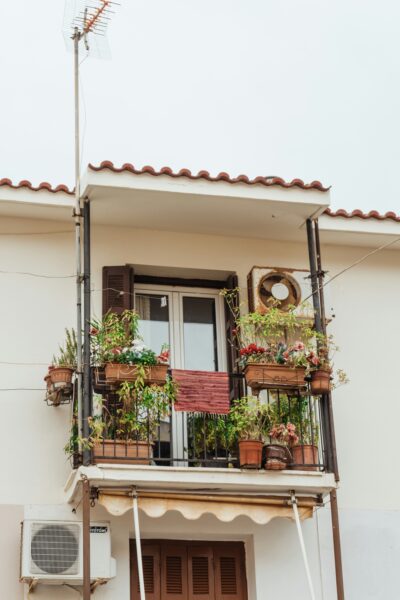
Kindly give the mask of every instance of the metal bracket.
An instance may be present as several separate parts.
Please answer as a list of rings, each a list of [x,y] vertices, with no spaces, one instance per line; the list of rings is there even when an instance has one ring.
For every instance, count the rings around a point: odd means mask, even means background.
[[[98,587],[104,585],[109,581],[105,579],[99,579],[92,583],[90,587],[91,593],[95,593],[94,592],[97,588]]]
[[[38,584],[39,583],[37,579],[32,579],[26,582],[27,584],[28,582],[28,594],[29,594],[33,593]]]

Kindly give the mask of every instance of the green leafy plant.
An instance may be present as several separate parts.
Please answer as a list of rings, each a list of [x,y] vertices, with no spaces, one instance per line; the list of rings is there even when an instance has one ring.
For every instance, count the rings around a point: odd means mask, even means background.
[[[135,310],[126,310],[120,315],[109,311],[101,320],[93,320],[91,323],[91,350],[93,361],[97,366],[110,362],[132,365],[143,365],[150,366],[158,364],[168,364],[169,352],[166,345],[163,346],[159,355],[145,345],[139,334],[139,326],[140,316]]]
[[[237,440],[265,440],[270,426],[273,413],[270,405],[253,396],[247,396],[236,400],[233,403],[228,416],[227,430],[226,434],[229,445],[235,444]]]
[[[64,345],[59,345],[59,351],[58,355],[54,355],[52,361],[52,365],[55,367],[67,367],[71,368],[76,369],[77,363],[77,342],[76,333],[74,329],[69,329],[65,328],[66,337]]]

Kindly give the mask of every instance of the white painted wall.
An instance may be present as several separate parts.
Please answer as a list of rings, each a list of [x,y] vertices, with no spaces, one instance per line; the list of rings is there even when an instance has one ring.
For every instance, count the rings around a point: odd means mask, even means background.
[[[330,285],[328,307],[333,306],[336,316],[331,326],[341,350],[335,363],[348,372],[352,383],[334,392],[334,408],[341,483],[338,496],[341,510],[345,583],[348,600],[372,599],[383,600],[397,595],[395,565],[400,561],[400,549],[394,533],[399,530],[400,479],[396,476],[397,433],[400,411],[397,395],[400,277],[400,254],[395,251],[386,251],[371,258]],[[93,233],[93,305],[95,314],[101,312],[101,266],[129,263],[237,271],[245,299],[246,274],[255,263],[300,268],[307,268],[307,245],[132,229],[97,227]],[[0,457],[1,474],[0,510],[5,511],[4,505],[55,504],[63,502],[63,486],[71,469],[62,449],[68,435],[70,407],[48,408],[43,401],[43,391],[0,391],[3,420]],[[0,317],[1,321],[0,362],[48,363],[63,337],[63,328],[75,325],[74,279],[48,279],[0,273]],[[205,517],[195,524],[185,522],[178,516],[170,515],[156,522],[143,517],[144,534],[148,536],[173,533],[177,536],[204,534],[250,536],[260,567],[253,578],[250,600],[260,600],[293,594],[291,586],[295,581],[296,598],[307,598],[300,559],[297,555],[297,543],[291,523],[276,521],[258,530],[246,520],[226,526]],[[3,219],[0,225],[0,271],[20,271],[56,275],[74,275],[73,232],[58,235],[4,236],[1,232],[66,230],[65,223]],[[0,363],[1,388],[44,388],[45,365],[14,366]],[[334,588],[329,511],[320,510],[319,517],[324,600],[334,599]],[[365,248],[328,246],[323,248],[324,267],[333,274],[365,253]],[[118,559],[119,575],[115,583],[127,580],[127,529],[124,520],[114,522],[113,552]],[[318,584],[318,547],[315,519],[305,524],[308,546],[311,553],[314,578]],[[95,593],[98,598],[128,598],[126,589],[118,587],[118,596],[110,595],[113,583]],[[15,573],[0,559],[0,580],[15,581]],[[37,593],[38,598],[57,598],[51,591]],[[65,591],[64,598],[77,597],[75,592]],[[16,527],[14,542],[20,535]]]

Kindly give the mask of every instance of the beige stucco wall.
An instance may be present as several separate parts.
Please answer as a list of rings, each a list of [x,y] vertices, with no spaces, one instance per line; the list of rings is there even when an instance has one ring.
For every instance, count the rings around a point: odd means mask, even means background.
[[[330,326],[341,349],[335,365],[346,370],[352,382],[334,392],[334,410],[341,482],[339,503],[342,510],[364,512],[366,523],[371,524],[371,514],[399,510],[400,479],[396,476],[397,435],[400,407],[397,396],[398,344],[400,325],[398,302],[400,295],[400,252],[386,251],[370,258],[327,287],[327,308],[333,307],[335,316]],[[101,266],[130,263],[212,270],[237,271],[244,298],[246,296],[246,275],[254,264],[306,268],[308,261],[306,244],[164,232],[118,228],[96,227],[93,232],[92,261],[93,313],[101,314]],[[0,455],[2,478],[0,505],[52,504],[63,503],[63,487],[71,468],[62,450],[68,435],[70,407],[48,408],[43,401],[43,390],[33,391],[0,391],[3,420]],[[75,286],[73,278],[49,279],[13,274],[1,273],[0,315],[1,321],[0,362],[44,363],[16,366],[0,363],[1,388],[44,388],[43,376],[66,326],[71,327],[75,322]],[[60,235],[0,236],[1,270],[30,272],[54,275],[74,275],[74,240],[72,231]],[[367,253],[366,248],[323,246],[324,267],[331,275]],[[9,220],[3,219],[0,232],[66,230],[66,223]],[[144,531],[146,535],[174,528],[176,523],[147,522],[145,518]],[[265,532],[254,534],[254,549],[269,557]],[[120,521],[121,536],[116,536],[114,555],[125,556],[127,541]],[[279,524],[275,522],[269,526],[276,544],[281,548]],[[18,544],[19,531],[9,520],[8,526],[14,532],[13,543]],[[222,536],[236,530],[236,524],[231,528],[217,527]],[[176,531],[188,532],[188,524],[181,523]],[[253,535],[246,523],[241,532]],[[118,567],[127,570],[122,557]],[[199,531],[200,522],[189,531]],[[1,570],[7,564],[0,560]]]

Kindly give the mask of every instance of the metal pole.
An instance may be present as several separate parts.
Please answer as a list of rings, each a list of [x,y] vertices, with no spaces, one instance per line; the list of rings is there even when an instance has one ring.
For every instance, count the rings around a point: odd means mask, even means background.
[[[76,271],[76,310],[77,364],[77,388],[78,410],[78,423],[79,435],[83,437],[83,429],[82,424],[83,418],[82,395],[82,281],[81,248],[81,216],[80,193],[80,142],[79,138],[80,134],[79,125],[79,43],[81,35],[77,27],[75,28],[73,37],[74,45],[74,100],[75,122],[75,207],[73,216],[75,221],[75,249]]]
[[[315,319],[315,328],[317,332],[322,332],[322,325],[320,301],[319,295],[317,270],[316,263],[315,244],[313,228],[311,219],[307,219],[306,225],[307,229],[308,246],[310,270],[312,294]]]
[[[337,595],[338,600],[345,600],[342,558],[341,551],[340,529],[337,496],[336,490],[332,490],[330,494],[331,517],[334,552]],[[318,221],[315,221],[315,236],[319,283],[319,287],[321,303],[321,313],[324,326],[324,333],[326,330],[325,321],[323,279],[321,252]],[[339,481],[334,424],[331,394],[328,394],[326,400],[330,425],[331,447],[332,451],[333,467],[336,481]]]
[[[84,350],[83,354],[84,358],[83,371],[83,413],[82,417],[83,423],[83,436],[86,440],[90,434],[89,422],[88,420],[91,415],[92,407],[92,394],[91,375],[90,352],[90,331],[91,309],[91,292],[90,288],[91,280],[90,233],[91,229],[90,212],[90,202],[85,198],[83,207],[84,223],[84,286]],[[83,449],[83,465],[88,466],[91,462],[91,453],[89,448]]]
[[[90,565],[90,484],[88,479],[84,478],[82,482],[82,505],[83,549],[83,600],[90,600],[91,598]]]
[[[136,546],[137,564],[139,584],[140,598],[141,600],[145,600],[145,589],[144,580],[142,559],[141,544],[139,523],[138,506],[138,501],[136,492],[134,492],[133,499],[133,509],[134,527],[134,531]]]
[[[315,600],[315,594],[312,579],[305,547],[298,510],[297,500],[293,491],[291,497],[291,504],[293,509],[300,545],[307,578],[310,594],[311,600]]]

